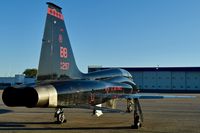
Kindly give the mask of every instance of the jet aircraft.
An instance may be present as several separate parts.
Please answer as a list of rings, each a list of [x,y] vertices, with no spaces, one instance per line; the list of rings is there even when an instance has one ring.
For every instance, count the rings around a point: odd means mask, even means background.
[[[131,126],[133,128],[137,128],[141,127],[143,120],[143,116],[141,107],[138,99],[151,99],[174,98],[189,98],[186,96],[172,96],[166,95],[144,94],[140,94],[138,89],[135,84],[131,75],[128,71],[121,69],[110,69],[102,70],[85,74],[85,73],[80,72],[76,64],[70,42],[68,36],[64,21],[64,17],[61,11],[62,8],[52,3],[47,2],[48,7],[44,32],[42,41],[42,45],[39,64],[37,78],[37,83],[33,84],[20,85],[8,87],[3,91],[2,98],[5,105],[12,107],[27,107],[31,108],[35,107],[46,108],[56,108],[55,114],[56,122],[58,123],[62,123],[66,122],[66,117],[65,119],[63,108],[88,108],[93,109],[93,113],[99,116],[102,115],[102,109],[101,104],[106,102],[109,107],[114,108],[116,103],[115,100],[118,99],[126,99],[127,103],[126,112],[133,112],[133,122]]]

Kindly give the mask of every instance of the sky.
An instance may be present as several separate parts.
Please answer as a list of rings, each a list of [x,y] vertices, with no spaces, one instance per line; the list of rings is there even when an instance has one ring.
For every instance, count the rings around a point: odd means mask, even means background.
[[[60,6],[65,18],[65,22],[77,64],[81,71],[87,72],[88,65],[98,65],[108,67],[155,67],[158,65],[161,67],[175,67],[200,66],[200,0],[48,0]],[[43,34],[47,10],[46,0],[9,0],[5,1],[1,1],[0,8],[0,56],[0,76],[12,76],[16,74],[21,74],[27,68],[37,68],[38,66]]]

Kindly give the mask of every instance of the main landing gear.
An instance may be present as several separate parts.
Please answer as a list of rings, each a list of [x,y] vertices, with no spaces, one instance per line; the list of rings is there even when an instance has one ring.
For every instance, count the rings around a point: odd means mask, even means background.
[[[134,116],[133,125],[132,123],[131,128],[136,129],[137,129],[142,126],[143,119],[143,115],[140,104],[138,99],[133,99],[133,102],[132,99],[127,99],[127,112],[129,112],[129,113],[133,111],[132,106],[133,103],[134,105],[134,109],[133,118]]]
[[[66,120],[64,114],[63,108],[57,108],[54,116],[56,119],[56,123],[59,124],[66,123]]]

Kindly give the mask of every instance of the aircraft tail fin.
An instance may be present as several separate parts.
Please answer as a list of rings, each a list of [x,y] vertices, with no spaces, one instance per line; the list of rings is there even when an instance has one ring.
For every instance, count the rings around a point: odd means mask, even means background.
[[[40,80],[48,80],[69,79],[75,79],[80,78],[82,73],[79,70],[76,64],[71,46],[66,28],[65,26],[64,19],[63,15],[61,11],[62,8],[52,3],[48,2],[47,1],[48,9],[44,32],[42,41],[42,45],[39,64],[38,71],[37,79]]]

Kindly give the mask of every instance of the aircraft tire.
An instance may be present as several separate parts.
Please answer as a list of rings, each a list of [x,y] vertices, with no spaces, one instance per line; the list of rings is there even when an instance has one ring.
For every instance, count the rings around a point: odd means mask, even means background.
[[[66,123],[66,119],[65,118],[64,113],[61,113],[57,115],[57,123],[59,124]]]
[[[140,123],[140,120],[139,115],[136,115],[134,119],[134,125],[131,125],[132,130],[133,129],[137,129],[143,125]]]

